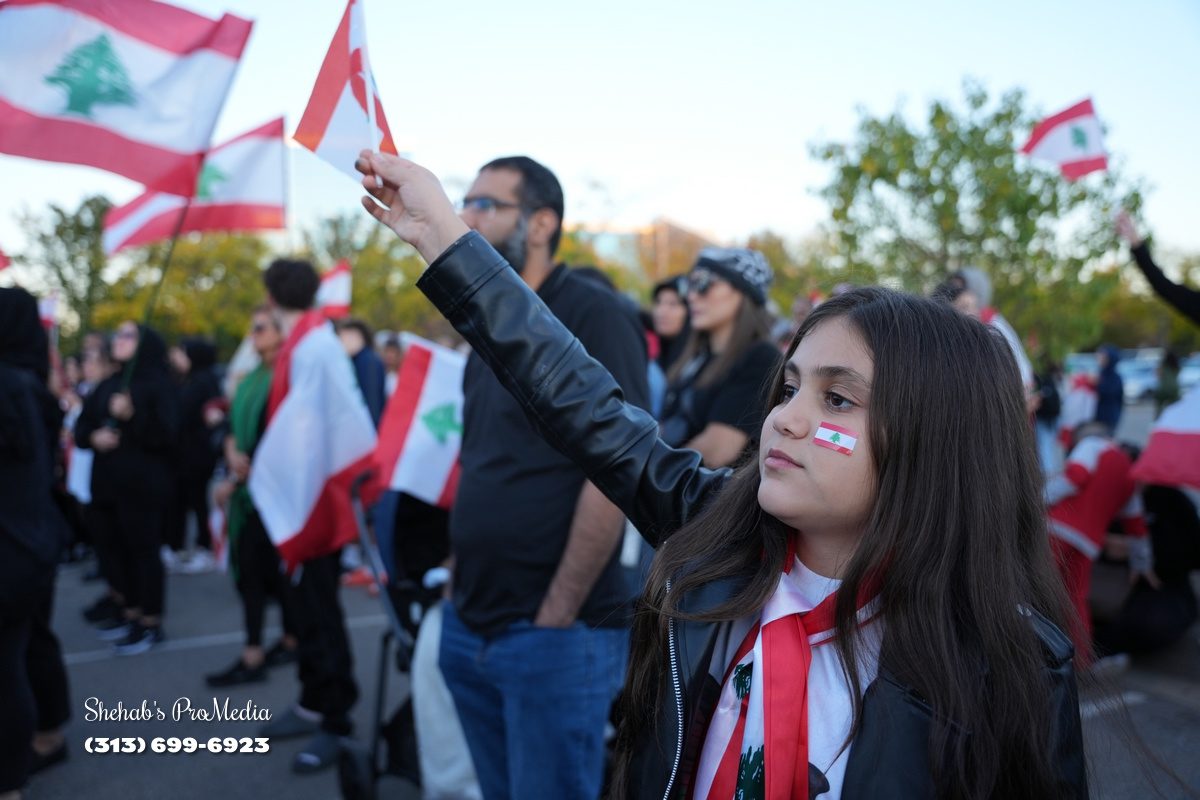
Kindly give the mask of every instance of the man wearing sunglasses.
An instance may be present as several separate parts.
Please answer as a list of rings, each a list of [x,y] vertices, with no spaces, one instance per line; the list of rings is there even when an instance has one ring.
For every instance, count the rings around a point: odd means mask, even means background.
[[[628,602],[630,594],[617,559],[624,518],[574,464],[544,442],[527,420],[521,408],[477,356],[470,357],[464,378],[464,417],[459,488],[449,525],[455,564],[452,602],[445,610],[439,663],[457,707],[484,797],[596,798],[600,793],[604,766],[604,732],[611,704],[623,680],[628,648]],[[616,378],[629,401],[648,408],[647,355],[639,321],[610,290],[553,261],[561,235],[563,196],[559,182],[547,168],[524,156],[494,160],[483,167],[461,203],[461,218],[498,250],[555,315]]]

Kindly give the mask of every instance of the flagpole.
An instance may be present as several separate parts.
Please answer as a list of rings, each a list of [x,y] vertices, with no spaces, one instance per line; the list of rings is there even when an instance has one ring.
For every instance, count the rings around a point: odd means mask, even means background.
[[[294,254],[297,250],[294,234],[295,218],[294,210],[293,183],[291,176],[291,163],[293,159],[292,152],[294,148],[289,145],[289,137],[284,136],[284,155],[283,172],[284,176],[285,228],[285,236],[289,253]]]
[[[151,320],[154,308],[166,278],[176,244],[179,238],[194,196],[194,192],[192,197],[188,198],[177,220],[165,255],[163,259],[159,278],[152,290],[143,313],[142,327],[148,327]],[[121,392],[125,393],[129,388],[136,365],[141,352],[140,345],[125,368],[122,383]]]

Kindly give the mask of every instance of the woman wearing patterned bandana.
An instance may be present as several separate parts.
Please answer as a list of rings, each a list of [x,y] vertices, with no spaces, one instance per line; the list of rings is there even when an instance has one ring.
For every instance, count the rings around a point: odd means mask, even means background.
[[[720,467],[732,465],[757,438],[762,421],[761,407],[762,391],[779,364],[779,353],[770,341],[770,319],[765,306],[772,273],[763,255],[755,250],[736,248],[707,248],[702,250],[685,283],[693,330],[681,354],[668,373],[669,384],[660,420],[660,436],[670,445],[699,451],[706,466]]]

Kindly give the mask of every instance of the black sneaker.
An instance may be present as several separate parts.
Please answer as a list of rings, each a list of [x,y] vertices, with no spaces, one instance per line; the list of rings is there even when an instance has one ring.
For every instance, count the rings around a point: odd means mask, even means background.
[[[124,656],[140,654],[146,652],[164,640],[161,626],[146,627],[138,623],[131,623],[128,636],[116,642],[115,649],[116,654]]]
[[[108,641],[114,641],[122,639],[129,634],[132,623],[117,614],[96,625],[97,635],[101,640]]]
[[[250,667],[239,657],[232,666],[220,672],[208,674],[205,679],[208,686],[214,688],[218,688],[250,683],[264,682],[268,677],[265,664],[261,664],[256,667]]]
[[[274,667],[294,663],[297,659],[297,655],[295,647],[289,649],[284,645],[283,641],[279,641],[266,651],[264,663],[268,667]]]
[[[122,609],[112,598],[112,596],[106,593],[95,602],[83,610],[83,615],[86,621],[93,624],[100,623],[120,614]]]

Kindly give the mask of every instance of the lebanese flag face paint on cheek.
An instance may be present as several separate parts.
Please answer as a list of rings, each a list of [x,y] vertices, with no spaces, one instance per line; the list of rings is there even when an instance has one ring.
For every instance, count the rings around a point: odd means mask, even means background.
[[[819,425],[813,440],[814,444],[830,449],[848,456],[852,454],[857,444],[858,434],[846,428],[823,421]]]

